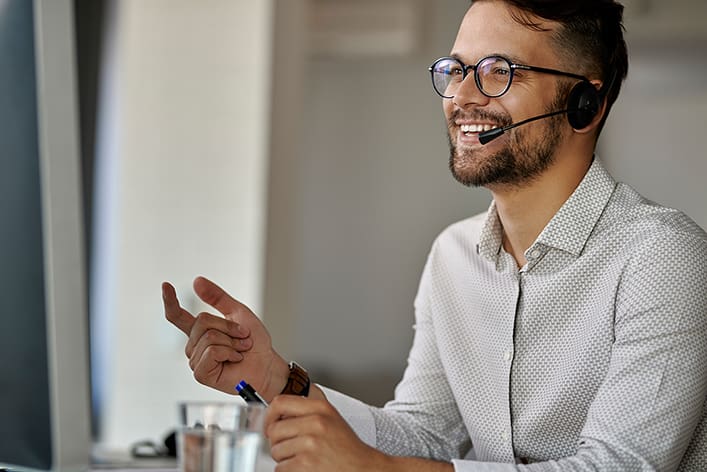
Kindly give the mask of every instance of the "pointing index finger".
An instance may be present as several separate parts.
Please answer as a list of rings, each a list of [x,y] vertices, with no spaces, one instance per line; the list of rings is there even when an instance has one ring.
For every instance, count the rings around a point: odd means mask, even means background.
[[[163,282],[162,287],[162,294],[165,316],[169,321],[188,336],[190,333],[196,319],[188,311],[181,307],[177,298],[175,289],[169,282]]]

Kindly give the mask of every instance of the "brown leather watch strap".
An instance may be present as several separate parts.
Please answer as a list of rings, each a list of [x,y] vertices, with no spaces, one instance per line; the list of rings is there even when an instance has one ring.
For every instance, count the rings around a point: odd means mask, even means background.
[[[282,392],[280,393],[284,394],[297,395],[307,397],[310,389],[310,379],[306,370],[294,362],[290,362],[289,367],[289,374],[287,382]]]

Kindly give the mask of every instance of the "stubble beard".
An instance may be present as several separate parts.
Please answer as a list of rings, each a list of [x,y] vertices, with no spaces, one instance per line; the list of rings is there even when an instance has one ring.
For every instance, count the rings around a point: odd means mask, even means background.
[[[517,187],[530,182],[548,169],[555,159],[555,152],[562,136],[562,122],[566,119],[563,114],[547,118],[542,137],[538,136],[535,140],[530,140],[530,129],[518,128],[509,133],[508,144],[495,153],[484,157],[480,149],[458,149],[450,131],[454,127],[448,126],[448,136],[450,148],[449,168],[452,174],[457,181],[466,186],[475,187],[495,185],[512,186]],[[565,103],[565,94],[558,94],[546,113],[560,109]],[[511,121],[509,115],[493,115],[493,120],[503,126],[507,126]],[[456,117],[452,116],[449,124],[453,124]]]

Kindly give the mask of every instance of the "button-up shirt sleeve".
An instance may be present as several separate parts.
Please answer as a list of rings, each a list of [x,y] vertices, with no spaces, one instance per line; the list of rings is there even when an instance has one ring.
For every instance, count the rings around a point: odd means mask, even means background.
[[[415,336],[408,360],[408,365],[402,380],[396,388],[395,398],[382,409],[368,407],[370,417],[366,417],[357,401],[325,389],[327,397],[365,442],[389,454],[425,457],[448,461],[455,457],[463,456],[470,448],[469,436],[446,378],[445,368],[442,364],[437,349],[438,341],[430,319],[427,294],[429,279],[429,261],[423,273],[415,303]],[[434,257],[434,248],[430,257]]]

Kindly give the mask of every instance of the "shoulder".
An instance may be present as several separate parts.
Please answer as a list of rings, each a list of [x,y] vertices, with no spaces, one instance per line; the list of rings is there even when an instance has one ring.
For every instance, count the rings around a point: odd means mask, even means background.
[[[623,188],[617,188],[615,201],[606,209],[612,214],[607,218],[611,221],[602,230],[605,236],[599,239],[609,244],[604,249],[617,254],[622,263],[622,280],[624,286],[642,286],[654,294],[661,292],[664,296],[666,291],[680,292],[685,289],[692,292],[707,291],[707,233],[689,217],[679,210],[661,205],[644,198],[628,186],[621,184]],[[645,291],[642,296],[649,296]]]
[[[468,266],[478,257],[478,247],[480,239],[486,225],[486,213],[482,213],[449,225],[436,237],[427,258],[425,272],[431,272],[438,275],[454,272]]]
[[[451,260],[460,261],[473,257],[477,254],[477,248],[486,220],[487,213],[485,212],[451,224],[441,231],[435,239],[429,252],[426,264],[426,272],[434,266],[444,265]]]
[[[469,261],[477,257],[477,246],[486,221],[486,213],[482,213],[449,225],[436,237],[427,258],[420,282],[418,293],[414,304],[418,310],[429,304],[429,297],[436,293],[449,288],[449,283],[469,267]]]
[[[483,212],[452,224],[445,228],[437,237],[433,246],[433,250],[459,249],[466,248],[475,248],[481,238],[481,234],[486,222],[487,217],[487,213]]]
[[[637,255],[643,253],[664,250],[670,248],[688,250],[704,250],[707,243],[707,233],[687,215],[677,209],[658,204],[645,198],[628,185],[619,183],[607,208],[603,222],[597,230],[608,238],[625,245],[624,249],[630,254]]]

